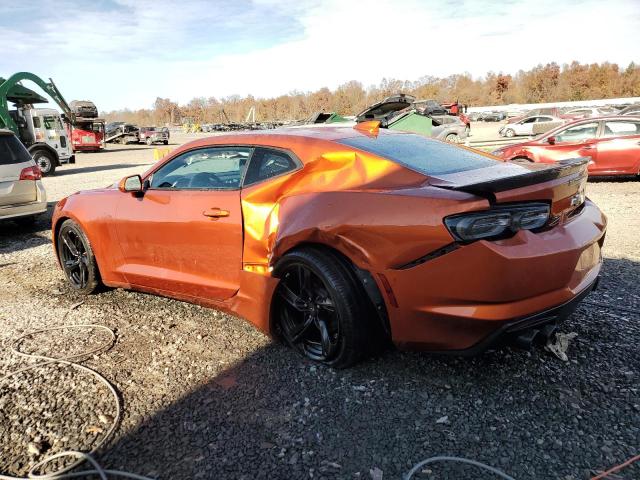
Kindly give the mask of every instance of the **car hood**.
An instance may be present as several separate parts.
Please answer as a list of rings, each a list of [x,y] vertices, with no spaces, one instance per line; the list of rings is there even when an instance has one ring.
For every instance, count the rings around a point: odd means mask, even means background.
[[[399,94],[387,98],[380,102],[374,104],[368,107],[357,115],[356,120],[358,122],[381,119],[392,113],[400,111],[410,107],[415,100],[415,97],[408,95]]]

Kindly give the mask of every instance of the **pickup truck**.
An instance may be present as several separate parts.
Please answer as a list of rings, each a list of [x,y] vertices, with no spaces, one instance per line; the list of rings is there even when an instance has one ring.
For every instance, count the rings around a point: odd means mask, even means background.
[[[167,146],[169,139],[168,132],[162,130],[155,127],[140,127],[139,134],[139,141],[151,145],[155,143],[162,143]]]

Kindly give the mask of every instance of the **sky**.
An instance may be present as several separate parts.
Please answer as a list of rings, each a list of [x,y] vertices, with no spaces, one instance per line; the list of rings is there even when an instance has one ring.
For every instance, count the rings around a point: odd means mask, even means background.
[[[232,94],[271,97],[295,91],[311,91],[325,86],[332,89],[349,80],[358,80],[366,87],[387,78],[413,81],[427,75],[438,76],[467,72],[479,78],[489,71],[511,73],[547,62],[614,62],[626,67],[632,60],[640,64],[640,0],[367,0],[84,0],[29,0],[23,2],[0,0],[0,29],[5,40],[0,62],[0,77],[21,71],[30,71],[46,79],[52,77],[67,100],[86,99],[94,101],[100,110],[151,108],[156,97],[167,97],[182,104],[197,96],[221,98]]]

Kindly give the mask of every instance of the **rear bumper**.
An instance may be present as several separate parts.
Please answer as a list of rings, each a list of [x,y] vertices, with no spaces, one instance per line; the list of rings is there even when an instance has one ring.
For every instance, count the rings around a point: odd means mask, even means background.
[[[32,202],[4,206],[0,206],[0,220],[22,217],[36,215],[46,212],[47,208],[47,201],[46,192],[41,181],[36,181],[36,200]]]
[[[582,291],[569,301],[563,304],[538,313],[505,323],[474,345],[465,349],[457,350],[447,350],[446,353],[464,356],[471,356],[479,354],[493,347],[514,344],[523,332],[532,331],[536,332],[549,325],[556,326],[572,314],[582,300],[590,293],[597,288],[599,281],[599,275],[595,280]]]
[[[600,251],[606,229],[606,219],[594,204],[588,200],[583,210],[578,216],[545,232],[535,233],[522,231],[510,239],[490,242],[481,241],[455,249],[411,268],[383,272],[393,294],[397,307],[387,298],[387,305],[393,341],[400,348],[439,351],[479,352],[496,341],[502,334],[528,322],[551,323],[574,308],[583,296],[591,290],[598,277],[602,262]]]

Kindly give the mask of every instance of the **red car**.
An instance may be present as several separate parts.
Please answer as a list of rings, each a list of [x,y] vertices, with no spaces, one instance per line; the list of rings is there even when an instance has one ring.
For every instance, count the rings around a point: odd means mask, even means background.
[[[506,160],[551,163],[570,158],[583,157],[589,158],[588,171],[591,176],[606,175],[638,175],[640,171],[640,116],[609,116],[583,119],[562,125],[532,140],[503,147],[491,152],[497,156]]]

